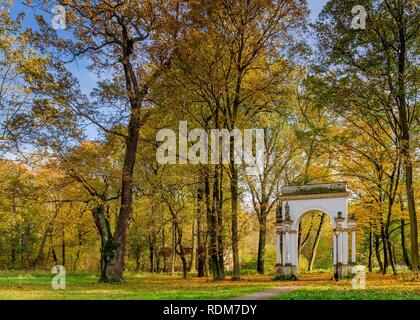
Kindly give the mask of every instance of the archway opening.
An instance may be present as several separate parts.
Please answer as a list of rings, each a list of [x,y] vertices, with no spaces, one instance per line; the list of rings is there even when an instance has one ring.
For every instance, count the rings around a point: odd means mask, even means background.
[[[299,258],[298,269],[299,273],[306,273],[316,271],[331,271],[333,268],[333,240],[334,234],[331,219],[326,213],[316,210],[306,212],[303,216],[301,216],[298,226],[298,253]]]

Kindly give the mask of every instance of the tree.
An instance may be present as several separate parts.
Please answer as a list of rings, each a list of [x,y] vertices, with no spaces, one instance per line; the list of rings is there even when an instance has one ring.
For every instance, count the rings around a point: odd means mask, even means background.
[[[208,107],[206,114],[208,117],[206,125],[210,123],[217,129],[224,128],[230,131],[238,127],[248,124],[252,116],[265,109],[269,109],[272,105],[267,106],[268,101],[272,103],[275,92],[270,92],[278,83],[279,79],[288,74],[290,67],[284,57],[287,52],[279,52],[278,48],[291,38],[291,30],[301,25],[306,13],[306,7],[302,1],[279,2],[271,1],[241,1],[202,1],[194,5],[194,18],[197,24],[191,35],[194,40],[193,45],[186,51],[188,59],[181,60],[181,69],[188,81],[181,81],[185,88],[194,92],[196,100]],[[230,195],[231,241],[233,261],[233,279],[240,280],[239,239],[238,231],[239,189],[239,170],[234,161],[234,139],[230,138],[230,162],[225,171],[229,178]],[[218,186],[221,169],[225,168],[216,165],[213,176],[213,196],[217,196],[211,204],[219,213],[216,220],[220,218],[220,207],[216,204],[222,202],[217,197],[221,190]],[[219,263],[221,259],[214,257],[214,264]]]
[[[418,274],[418,229],[413,186],[413,157],[414,153],[412,143],[413,128],[418,111],[416,99],[418,83],[415,65],[415,52],[419,33],[418,4],[414,1],[409,0],[393,1],[348,1],[344,2],[334,0],[327,3],[315,28],[319,37],[319,46],[324,58],[324,66],[331,66],[323,69],[337,80],[336,84],[343,84],[344,77],[358,82],[357,91],[367,90],[376,96],[376,103],[366,108],[366,112],[381,117],[396,138],[395,145],[402,158],[402,165],[406,190],[408,209],[410,220],[411,256],[414,272]],[[350,29],[351,19],[351,8],[356,4],[364,6],[367,12],[366,22],[368,30],[355,31]],[[335,87],[343,94],[347,96],[350,92],[348,86]]]
[[[259,227],[258,253],[257,256],[257,272],[261,274],[265,273],[265,251],[267,232],[267,217],[278,202],[279,188],[280,182],[286,166],[291,159],[294,151],[290,146],[290,140],[292,135],[285,122],[286,117],[282,117],[281,123],[275,123],[272,118],[271,124],[268,117],[268,124],[270,129],[266,129],[264,142],[265,146],[264,164],[260,174],[253,176],[245,176],[251,196],[253,207],[258,219]]]
[[[129,1],[113,3],[100,0],[88,4],[78,1],[64,1],[60,2],[68,9],[67,16],[69,31],[74,35],[74,41],[57,38],[57,32],[49,27],[41,16],[38,17],[40,32],[34,34],[34,40],[43,47],[55,49],[62,61],[66,55],[70,61],[84,57],[92,62],[92,68],[101,73],[112,70],[115,75],[112,80],[104,80],[96,91],[97,103],[73,103],[73,110],[77,115],[82,116],[106,132],[119,136],[125,142],[125,155],[122,163],[120,208],[114,236],[109,238],[105,246],[110,249],[105,271],[100,281],[122,282],[127,230],[132,213],[133,191],[133,176],[139,138],[139,132],[147,117],[147,111],[142,111],[147,104],[148,91],[165,69],[169,67],[175,50],[179,31],[182,26],[180,21],[184,12],[181,1],[154,1],[143,3],[136,1]],[[105,115],[100,113],[98,105],[108,105],[107,117],[112,126],[105,125],[106,121],[98,120]],[[113,108],[119,114],[119,107],[123,109],[121,117],[111,113]],[[121,127],[115,129],[117,123]]]
[[[14,20],[10,15],[10,10],[13,6],[13,1],[8,1],[0,5],[0,96],[0,152],[16,152],[20,153],[18,132],[13,129],[16,123],[23,122],[23,116],[27,113],[34,98],[30,83],[32,79],[39,78],[45,71],[45,67],[49,60],[48,56],[38,54],[31,46],[30,40],[25,32],[22,32],[22,23],[24,16],[21,12]]]

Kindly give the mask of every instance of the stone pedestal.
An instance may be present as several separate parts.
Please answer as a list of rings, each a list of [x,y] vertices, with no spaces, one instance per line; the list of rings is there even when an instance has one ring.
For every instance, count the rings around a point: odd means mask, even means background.
[[[276,274],[281,277],[288,277],[293,276],[298,277],[297,266],[289,264],[284,265],[278,264],[276,266]]]
[[[345,267],[345,271],[344,271],[346,275],[348,275],[352,274],[352,271],[354,267],[357,264],[353,263],[350,263],[344,266]]]
[[[345,277],[351,274],[351,273],[353,266],[352,264],[343,264],[339,263],[338,266],[338,272],[340,277]],[[336,266],[333,267],[336,268]]]

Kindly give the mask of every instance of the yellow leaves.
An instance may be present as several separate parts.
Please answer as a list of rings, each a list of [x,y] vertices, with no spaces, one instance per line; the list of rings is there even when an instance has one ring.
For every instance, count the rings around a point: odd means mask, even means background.
[[[86,140],[81,143],[81,148],[86,150],[87,151],[94,153],[94,155],[98,155],[99,154],[99,150],[100,144],[98,141]]]
[[[25,221],[24,217],[20,214],[16,214],[14,217],[13,222],[16,224],[23,223]]]
[[[42,166],[38,167],[36,172],[38,180],[43,182],[45,184],[50,185],[55,184],[61,179],[65,177],[64,172],[62,172],[60,168],[56,167],[57,166],[45,165],[47,166]]]
[[[50,58],[46,57],[37,57],[34,53],[27,56],[23,57],[23,59],[19,66],[19,70],[23,75],[26,82],[30,83],[41,78],[45,76],[46,72],[46,64],[49,62]]]
[[[45,77],[47,72],[45,67],[50,60],[49,56],[40,56],[35,49],[29,47],[28,36],[27,32],[22,32],[20,24],[21,17],[16,18],[15,20],[11,19],[8,11],[3,8],[0,12],[0,57],[7,73],[2,71],[1,77],[9,84],[6,86],[2,86],[2,90],[7,90],[8,92],[1,92],[2,97],[12,95],[16,98],[22,95],[29,94],[33,91],[29,87],[22,83],[24,81],[28,84],[32,84],[33,82]]]

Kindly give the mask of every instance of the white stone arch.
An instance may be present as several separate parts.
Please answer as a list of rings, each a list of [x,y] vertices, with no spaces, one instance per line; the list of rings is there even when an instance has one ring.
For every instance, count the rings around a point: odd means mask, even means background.
[[[314,206],[310,207],[306,208],[308,209],[304,209],[300,212],[299,212],[297,221],[294,222],[292,227],[297,229],[299,224],[299,223],[305,214],[315,211],[318,211],[328,215],[329,219],[329,221],[332,227],[335,228],[334,218],[335,218],[334,214],[333,214],[325,208],[318,206]]]
[[[277,272],[282,275],[297,275],[299,261],[297,243],[298,245],[298,226],[299,222],[304,215],[311,211],[320,211],[328,215],[329,219],[334,231],[333,242],[333,257],[334,265],[341,274],[346,274],[353,263],[355,263],[355,225],[354,221],[349,221],[348,216],[348,202],[351,196],[351,191],[347,189],[347,182],[337,182],[339,183],[315,184],[283,187],[276,216],[277,264]],[[349,231],[351,231],[352,246],[351,265],[349,262],[348,246],[349,238]]]
[[[293,222],[292,228],[296,230],[298,230],[300,222],[305,215],[312,212],[320,212],[325,214],[328,216],[328,220],[333,230],[334,229],[336,228],[335,217],[333,214],[324,208],[316,206],[313,207],[309,208],[308,210],[304,210],[298,214],[298,216],[297,220]],[[331,243],[331,248],[334,253],[335,253],[334,248],[336,244],[335,240],[333,235],[333,243]],[[296,263],[296,270],[299,270],[299,256],[297,256]],[[336,262],[333,256],[333,264],[335,265]],[[295,240],[298,241],[298,239]]]

